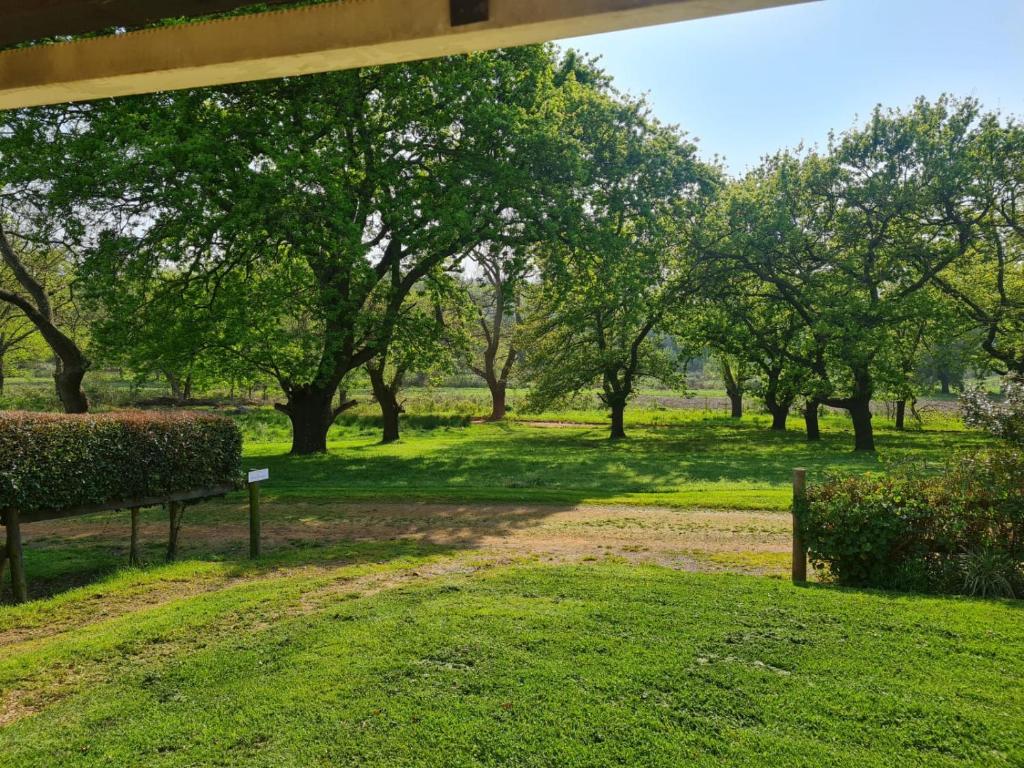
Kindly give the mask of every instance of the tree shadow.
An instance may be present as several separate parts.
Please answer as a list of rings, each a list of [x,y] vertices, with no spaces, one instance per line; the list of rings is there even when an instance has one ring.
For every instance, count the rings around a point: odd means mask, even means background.
[[[486,539],[509,535],[516,529],[537,524],[541,519],[569,508],[564,505],[531,506],[489,505],[408,505],[408,514],[391,512],[386,519],[376,515],[373,505],[355,507],[341,513],[320,503],[266,502],[263,507],[263,551],[259,559],[250,561],[246,503],[230,499],[215,501],[189,508],[180,534],[178,562],[229,563],[228,576],[255,576],[292,567],[334,567],[445,555],[480,548]],[[129,534],[127,513],[106,512],[77,518],[31,524],[23,526],[24,554],[30,600],[56,596],[81,587],[112,581],[128,568]],[[161,509],[142,510],[140,521],[142,571],[157,571],[165,566],[167,520]],[[0,583],[0,604],[12,603],[8,577]]]

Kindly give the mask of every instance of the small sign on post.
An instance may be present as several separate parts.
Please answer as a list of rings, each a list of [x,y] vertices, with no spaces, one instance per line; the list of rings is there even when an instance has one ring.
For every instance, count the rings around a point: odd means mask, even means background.
[[[250,516],[250,558],[255,559],[260,556],[261,544],[260,497],[260,483],[269,479],[269,469],[265,468],[248,471],[248,481]]]

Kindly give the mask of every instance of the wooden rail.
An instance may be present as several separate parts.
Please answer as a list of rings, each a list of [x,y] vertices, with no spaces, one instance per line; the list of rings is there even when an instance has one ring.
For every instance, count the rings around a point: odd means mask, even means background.
[[[11,508],[0,510],[0,523],[6,528],[6,541],[0,560],[0,587],[2,583],[5,560],[9,563],[14,600],[19,603],[27,601],[27,582],[24,565],[21,524],[86,515],[106,511],[131,510],[131,538],[129,561],[133,565],[139,563],[138,538],[138,510],[143,507],[166,506],[169,513],[170,527],[167,552],[167,558],[170,562],[176,557],[178,534],[186,504],[222,496],[238,489],[234,484],[224,484],[205,488],[176,492],[168,494],[120,500],[61,509],[39,510],[24,512]],[[257,528],[255,536],[259,536],[257,511]],[[258,540],[255,546],[258,553]]]

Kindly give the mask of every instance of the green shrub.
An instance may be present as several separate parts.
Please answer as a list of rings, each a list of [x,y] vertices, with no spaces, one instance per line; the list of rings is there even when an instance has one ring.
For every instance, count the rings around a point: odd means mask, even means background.
[[[230,484],[241,484],[241,434],[231,420],[209,414],[157,412],[125,412],[75,416],[16,412],[0,414],[0,511],[15,508],[25,513],[115,502]]]
[[[999,449],[954,457],[941,473],[926,473],[919,467],[907,466],[885,475],[870,474],[858,477],[833,476],[809,487],[806,504],[797,512],[813,566],[841,584],[938,592],[1024,597],[1024,449]]]

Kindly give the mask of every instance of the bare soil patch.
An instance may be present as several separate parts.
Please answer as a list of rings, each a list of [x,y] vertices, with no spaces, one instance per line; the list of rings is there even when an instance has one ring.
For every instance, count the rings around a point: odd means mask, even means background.
[[[609,555],[691,569],[729,569],[760,573],[780,571],[785,564],[774,562],[789,551],[789,515],[771,511],[730,511],[629,506],[587,505],[384,503],[310,503],[276,502],[263,505],[264,551],[304,544],[408,539],[455,549],[472,549],[504,556],[534,556],[559,560],[576,560]],[[188,513],[182,535],[182,557],[242,546],[248,537],[243,505],[221,504],[218,509],[236,511],[226,522],[221,514],[215,522],[204,518],[202,507]],[[62,540],[124,545],[126,532],[108,524],[90,523],[88,518],[41,523],[26,529],[26,544],[32,546],[32,539],[44,539],[46,546],[59,546]],[[164,522],[147,522],[141,528],[143,540],[162,541],[167,532]],[[743,555],[730,564],[729,555]]]

